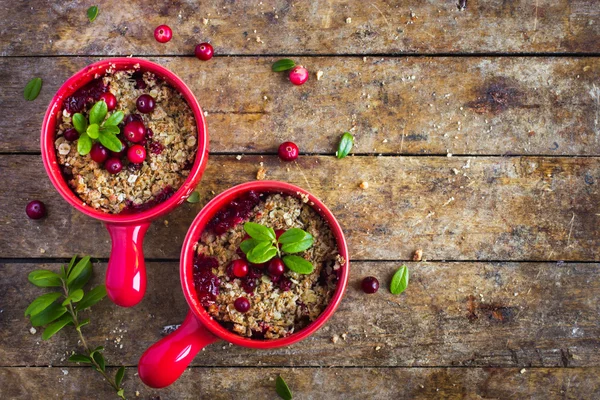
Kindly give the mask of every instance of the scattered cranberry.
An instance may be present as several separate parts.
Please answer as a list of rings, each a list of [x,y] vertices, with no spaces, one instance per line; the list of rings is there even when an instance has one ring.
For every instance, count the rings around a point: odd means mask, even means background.
[[[109,154],[108,150],[103,146],[100,143],[96,142],[92,147],[90,153],[92,160],[98,162],[98,163],[102,163],[108,158]]]
[[[375,277],[369,276],[365,278],[364,278],[361,284],[362,289],[365,293],[372,294],[377,292],[379,288],[379,283],[378,281]]]
[[[107,93],[103,93],[100,97],[100,100],[102,100],[106,103],[108,112],[109,111],[111,111],[115,109],[117,104],[117,100],[115,96],[110,92],[105,92]]]
[[[219,292],[220,280],[217,276],[213,274],[212,270],[217,269],[219,265],[217,260],[212,257],[207,257],[200,253],[194,260],[193,271],[194,284],[199,300],[204,307],[208,306],[214,302]]]
[[[269,263],[267,270],[270,276],[281,276],[285,271],[285,266],[283,262],[280,258],[276,257],[275,256]]]
[[[172,37],[172,32],[171,28],[167,25],[160,25],[155,29],[154,34],[155,39],[160,43],[165,43],[170,41]]]
[[[309,73],[307,69],[302,66],[296,66],[290,71],[289,76],[290,81],[295,85],[301,85],[305,83],[308,79],[309,77]]]
[[[281,229],[277,229],[279,230],[275,230],[276,237],[277,241],[284,232],[285,234],[285,230]]]
[[[154,110],[155,106],[155,101],[153,97],[151,95],[147,94],[142,94],[144,95],[139,96],[136,102],[136,106],[138,111],[144,114],[146,114],[150,113]]]
[[[125,125],[124,131],[124,135],[130,142],[137,143],[144,139],[146,129],[145,128],[143,123],[138,121],[132,121]]]
[[[46,209],[44,203],[38,200],[34,200],[30,202],[29,202],[26,207],[26,213],[29,218],[35,220],[40,219],[46,216]]]
[[[122,165],[121,161],[117,158],[110,158],[105,162],[104,166],[107,171],[112,174],[116,174],[120,172],[122,169]]]
[[[249,300],[244,297],[240,297],[234,301],[234,306],[237,311],[241,313],[246,313],[250,308],[250,304]]]
[[[143,163],[143,162],[146,158],[146,149],[142,146],[138,144],[130,147],[127,152],[127,156],[128,160],[132,163],[138,164]]]
[[[76,129],[72,128],[68,129],[63,133],[64,138],[68,141],[72,142],[78,139],[79,138],[79,134]]]
[[[248,275],[249,269],[249,267],[246,261],[239,259],[238,260],[234,260],[231,264],[232,268],[232,272],[235,277],[239,278],[243,278]]]
[[[130,122],[137,121],[143,123],[143,119],[141,115],[137,114],[130,114],[125,118],[124,123],[126,125],[130,123]]]
[[[299,151],[298,147],[295,143],[291,142],[285,142],[280,145],[278,150],[278,154],[281,160],[286,161],[292,161],[298,158]]]
[[[108,91],[108,86],[104,84],[103,80],[99,78],[92,81],[76,91],[73,95],[69,96],[64,102],[64,106],[68,113],[72,114],[83,111],[84,107],[88,104],[99,100],[102,94]]]
[[[254,191],[250,191],[242,196],[230,202],[228,206],[225,207],[217,213],[209,223],[208,227],[214,231],[218,235],[223,234],[236,225],[248,217],[254,208],[260,201],[260,195]]]
[[[199,43],[195,48],[195,56],[199,59],[205,61],[210,60],[213,56],[214,50],[212,46],[208,43]]]
[[[110,151],[112,152],[110,152],[113,157],[121,158],[122,157],[127,153],[127,149],[128,149],[127,145],[123,140],[119,139],[121,143],[121,150],[118,152]]]

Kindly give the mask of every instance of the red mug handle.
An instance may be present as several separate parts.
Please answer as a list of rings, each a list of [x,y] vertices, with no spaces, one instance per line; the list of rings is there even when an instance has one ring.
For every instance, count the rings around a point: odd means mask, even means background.
[[[106,274],[106,287],[109,298],[116,304],[123,307],[131,307],[139,303],[143,298],[146,288],[146,274],[144,257],[143,252],[143,238],[150,224],[149,222],[129,225],[115,224],[106,223],[106,227],[109,232],[112,243],[111,251]]]
[[[181,326],[174,332],[165,337],[148,348],[141,357],[138,364],[138,373],[141,380],[148,386],[155,388],[163,388],[172,384],[179,378],[200,350],[210,344],[220,339],[206,329],[190,311]]]

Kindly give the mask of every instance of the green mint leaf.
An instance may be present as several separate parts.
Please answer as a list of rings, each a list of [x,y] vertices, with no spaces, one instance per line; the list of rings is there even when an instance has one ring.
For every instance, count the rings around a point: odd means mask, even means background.
[[[292,393],[288,386],[284,380],[280,375],[276,379],[276,390],[277,394],[283,399],[286,400],[292,400]]]
[[[342,136],[338,146],[338,151],[337,149],[336,155],[338,159],[341,159],[347,156],[350,152],[353,146],[354,142],[354,138],[350,133],[346,132],[342,135]]]
[[[47,270],[36,270],[31,272],[28,276],[29,281],[36,286],[41,287],[61,287],[62,283],[61,279],[59,275],[51,271]]]
[[[93,22],[96,18],[98,14],[98,6],[92,6],[87,9],[87,16],[90,22]]]
[[[63,301],[62,306],[66,306],[71,302],[75,303],[81,300],[84,294],[83,290],[81,289],[77,289],[70,293],[68,297]]]
[[[44,330],[42,334],[42,339],[47,340],[50,338],[64,327],[72,322],[72,318],[70,314],[66,314],[54,322],[48,325]]]
[[[88,282],[92,275],[92,265],[90,261],[90,257],[86,256],[79,261],[73,268],[69,274],[67,281],[67,286],[70,291],[74,291],[81,288]]]
[[[301,229],[297,228],[292,228],[283,233],[278,240],[279,243],[282,244],[281,250],[287,253],[297,253],[306,250],[312,246],[314,242],[313,236]]]
[[[117,111],[110,115],[109,118],[104,122],[104,126],[117,126],[124,118],[124,113],[121,111]]]
[[[263,243],[263,242],[256,239],[251,238],[245,240],[241,242],[240,247],[241,250],[246,254],[256,247],[259,243]]]
[[[407,288],[409,281],[409,272],[407,267],[403,264],[396,272],[393,276],[390,285],[390,292],[395,295],[402,293]]]
[[[87,131],[88,126],[88,122],[84,115],[80,113],[75,113],[72,118],[72,121],[75,128],[80,134],[82,134]]]
[[[61,268],[61,273],[60,275],[62,280],[66,279],[67,275],[66,269],[64,265],[62,265]]]
[[[200,196],[198,192],[196,191],[195,191],[191,193],[191,195],[187,198],[187,202],[190,203],[194,204],[199,202],[200,200]]]
[[[103,101],[97,101],[94,105],[90,111],[89,116],[89,124],[101,124],[105,117],[108,111],[106,103]]]
[[[117,391],[117,396],[118,396],[122,399],[126,400],[125,396],[124,395],[124,390],[125,389],[121,388]]]
[[[266,241],[271,242],[277,238],[273,229],[256,223],[250,222],[246,222],[244,225],[244,229],[247,234],[251,237],[262,241]]]
[[[67,309],[59,303],[55,302],[41,312],[31,317],[30,321],[33,326],[41,326],[49,324],[63,315],[67,312]]]
[[[104,373],[105,369],[105,360],[101,352],[93,352],[93,354],[92,356],[94,360],[99,366],[102,372],[103,371]]]
[[[261,264],[266,262],[270,260],[277,255],[277,250],[271,242],[261,242],[251,250],[247,255],[247,259],[252,263],[257,264]]]
[[[300,241],[304,239],[306,235],[307,235],[311,236],[306,232],[303,230],[299,228],[291,228],[283,233],[278,239],[278,243],[283,244],[292,243]]]
[[[68,361],[73,362],[82,363],[86,363],[91,364],[91,360],[88,356],[81,354],[74,354],[69,357]]]
[[[74,255],[70,261],[66,273],[67,271],[67,276],[71,271],[72,269],[75,265],[77,257],[77,255]]]
[[[91,256],[86,256],[79,260],[79,261],[72,269],[69,274],[67,282],[68,284],[78,277],[78,275],[82,273],[88,264],[91,264],[90,257]]]
[[[106,125],[105,123],[100,129],[100,133],[103,134],[107,134],[118,135],[120,132],[120,130],[118,126],[110,125]]]
[[[50,292],[52,293],[47,293],[38,297],[29,305],[25,311],[25,316],[31,315],[32,316],[36,315],[43,311],[62,296],[60,292]]]
[[[284,264],[292,271],[301,274],[309,274],[313,272],[314,266],[310,262],[303,258],[298,256],[292,255],[287,255],[283,257]]]
[[[90,137],[85,132],[80,135],[80,136],[78,140],[77,147],[78,153],[83,156],[83,155],[87,155],[91,150],[92,145],[92,141]]]
[[[38,77],[37,77],[30,80],[25,87],[24,92],[24,96],[25,100],[30,101],[31,101],[35,100],[38,96],[41,90],[42,84],[42,79]]]
[[[276,72],[280,72],[289,70],[293,68],[296,65],[294,61],[290,59],[281,59],[272,64],[272,71]]]
[[[98,138],[100,134],[100,127],[98,124],[94,123],[90,125],[87,128],[86,132],[89,137],[93,139],[98,139]]]
[[[115,377],[115,385],[120,388],[121,383],[123,379],[125,372],[125,368],[126,367],[122,366],[117,370]]]
[[[99,139],[100,143],[105,147],[110,150],[114,152],[119,152],[122,148],[122,143],[115,135],[115,134],[103,132],[100,136]]]
[[[286,253],[297,253],[302,252],[308,249],[313,245],[314,241],[313,237],[309,234],[306,238],[301,241],[293,243],[290,243],[282,245],[281,250]]]
[[[107,294],[105,285],[99,285],[91,290],[83,296],[83,298],[78,302],[76,306],[76,310],[79,311],[84,310],[94,305],[104,298]]]

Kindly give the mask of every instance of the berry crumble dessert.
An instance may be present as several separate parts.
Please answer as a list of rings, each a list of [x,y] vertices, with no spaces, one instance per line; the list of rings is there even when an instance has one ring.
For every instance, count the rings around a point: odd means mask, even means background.
[[[212,317],[227,329],[242,336],[257,339],[273,339],[285,337],[304,328],[317,318],[327,306],[335,291],[344,261],[338,252],[335,238],[327,222],[309,205],[307,196],[297,197],[276,193],[259,193],[251,191],[231,202],[217,213],[205,228],[196,247],[193,271],[194,283],[198,299]]]
[[[104,76],[98,77],[64,100],[62,115],[58,118],[55,142],[57,159],[68,185],[86,204],[98,210],[113,214],[138,212],[146,210],[166,200],[176,192],[186,179],[194,162],[197,150],[197,128],[193,112],[181,94],[164,81],[151,73],[140,71],[134,67],[130,70],[120,71],[108,70]]]

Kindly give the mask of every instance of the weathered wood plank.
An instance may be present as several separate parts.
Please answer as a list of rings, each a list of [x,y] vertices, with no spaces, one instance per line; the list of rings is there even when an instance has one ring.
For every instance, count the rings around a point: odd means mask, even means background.
[[[400,296],[391,295],[387,289],[389,280],[400,262],[354,262],[351,266],[350,284],[341,306],[325,327],[306,340],[287,348],[259,351],[233,346],[218,342],[208,347],[195,358],[194,366],[316,366],[395,366],[418,367],[457,366],[486,367],[580,367],[600,365],[600,327],[597,322],[600,309],[600,264],[510,263],[408,263],[411,273],[409,288]],[[110,365],[135,365],[143,351],[160,337],[164,326],[181,323],[188,310],[179,283],[178,263],[152,263],[148,267],[148,292],[142,303],[131,309],[120,308],[105,300],[92,309],[90,326],[83,329],[89,343],[105,346]],[[0,366],[69,366],[68,354],[77,347],[77,337],[71,332],[63,331],[46,343],[40,339],[41,331],[31,335],[29,322],[22,315],[28,304],[43,291],[26,282],[28,273],[37,267],[58,270],[59,264],[9,264],[0,265]],[[359,288],[360,279],[368,275],[379,277],[381,288],[377,294],[367,296]],[[95,283],[102,282],[105,264],[96,265]]]
[[[415,248],[424,248],[425,258],[432,260],[599,260],[600,234],[598,230],[600,158],[488,157],[349,157],[341,161],[332,156],[302,156],[297,163],[284,164],[275,156],[245,156],[239,161],[233,156],[212,156],[199,188],[203,201],[236,184],[254,179],[260,162],[265,164],[268,179],[287,181],[310,190],[330,207],[342,225],[348,239],[352,259],[381,260],[410,259]],[[32,155],[5,155],[0,157],[0,205],[0,238],[13,238],[2,243],[2,257],[69,257],[75,252],[106,258],[109,254],[108,234],[100,223],[72,209],[58,194],[45,176],[40,157]],[[201,204],[184,204],[166,217],[168,225],[161,219],[153,224],[145,238],[146,257],[177,259],[189,224],[201,208]],[[49,217],[41,221],[27,220],[24,211],[27,201],[40,199],[48,205]],[[364,180],[370,187],[364,191],[357,186]]]
[[[242,370],[231,368],[193,368],[186,371],[181,379],[167,389],[155,390],[145,387],[136,375],[136,368],[127,368],[124,385],[127,398],[137,398],[136,392],[144,399],[189,399],[207,398],[212,399],[265,399],[278,398],[275,392],[275,379],[280,373],[289,385],[295,398],[308,399],[338,398],[353,399],[429,399],[433,398],[474,399],[478,398],[495,399],[523,399],[542,400],[555,398],[568,399],[591,399],[600,396],[598,381],[599,368],[534,368],[520,374],[519,369],[481,368],[381,368],[332,369],[246,368]],[[110,387],[88,368],[0,368],[0,394],[5,398],[20,400],[43,398],[51,393],[62,399],[102,398],[109,399],[115,397]]]
[[[294,140],[303,152],[333,154],[342,131],[353,129],[356,138],[355,152],[379,154],[505,154],[600,155],[600,58],[368,58],[365,63],[361,58],[300,58],[313,72],[312,78],[303,87],[293,87],[284,76],[270,71],[271,58],[246,58],[235,57],[216,59],[204,64],[193,58],[159,58],[153,59],[171,69],[190,85],[208,115],[211,151],[238,153],[275,152],[281,141]],[[4,116],[0,121],[0,152],[39,151],[39,132],[46,106],[60,85],[77,70],[98,59],[70,58],[0,58],[0,104]],[[40,97],[34,102],[24,101],[22,94],[24,86],[34,76],[43,77],[44,85]],[[313,75],[318,70],[324,71],[324,77],[318,82]]]
[[[52,4],[39,1],[4,3],[0,7],[0,19],[6,22],[0,30],[0,50],[2,55],[177,54],[193,54],[193,48],[199,41],[210,41],[215,47],[217,54],[282,54],[449,53],[598,52],[600,48],[600,11],[595,0],[541,0],[534,2],[523,0],[468,1],[465,10],[459,12],[456,1],[399,3],[385,0],[365,2],[295,2],[284,0],[256,2],[240,1],[187,2],[181,0],[159,3],[144,4],[135,2],[105,1],[100,5],[100,12],[95,22],[89,24],[85,12],[88,5],[73,0]],[[153,38],[154,27],[167,23],[174,29],[173,39],[167,45],[158,43]]]

